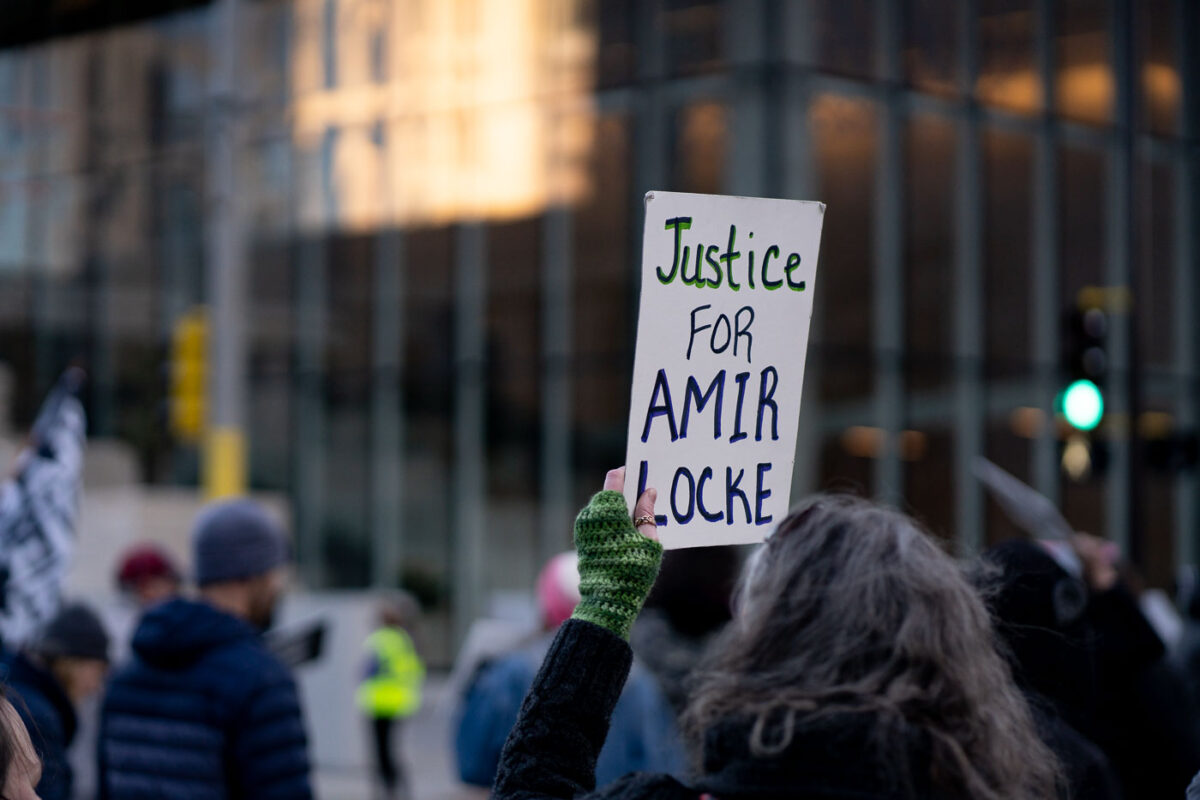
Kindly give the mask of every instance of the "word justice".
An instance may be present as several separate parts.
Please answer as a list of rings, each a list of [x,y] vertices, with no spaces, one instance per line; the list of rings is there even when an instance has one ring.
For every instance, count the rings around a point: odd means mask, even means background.
[[[693,218],[681,216],[665,220],[665,230],[674,232],[673,262],[669,270],[656,266],[656,274],[660,283],[669,284],[678,279],[684,284],[700,288],[716,289],[726,285],[734,291],[740,291],[743,286],[753,289],[762,288],[771,291],[786,287],[791,291],[802,292],[806,290],[806,281],[797,279],[794,273],[801,267],[801,256],[793,251],[783,260],[780,246],[771,243],[763,252],[756,271],[756,252],[747,246],[746,259],[743,265],[734,264],[744,256],[737,248],[737,225],[730,224],[727,245],[722,253],[718,244],[710,244],[706,247],[703,243],[683,244],[683,231],[691,229]],[[751,231],[746,240],[752,240],[755,234]],[[737,278],[740,272],[742,282]]]

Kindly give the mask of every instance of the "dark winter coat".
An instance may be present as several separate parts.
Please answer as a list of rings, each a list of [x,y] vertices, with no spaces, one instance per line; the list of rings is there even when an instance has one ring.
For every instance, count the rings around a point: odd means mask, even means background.
[[[645,798],[696,800],[706,793],[722,800],[851,800],[902,800],[906,798],[930,798],[928,746],[918,732],[901,730],[881,739],[873,737],[868,722],[848,715],[827,717],[818,723],[798,721],[791,743],[776,756],[758,759],[749,753],[749,722],[732,721],[709,732],[704,745],[702,774],[688,786],[668,776],[643,773],[633,774],[594,792],[594,766],[608,729],[609,718],[633,658],[628,644],[608,631],[586,622],[571,619],[561,628],[531,689],[504,749],[493,795],[497,800],[586,797],[597,799],[639,800]]]
[[[1059,795],[1074,800],[1121,800],[1122,796],[1116,776],[1107,757],[1100,748],[1073,728],[1053,710],[1052,704],[1035,695],[1027,695],[1040,738],[1058,758],[1067,784]]]
[[[36,790],[41,800],[70,800],[74,776],[66,754],[76,734],[77,718],[72,703],[57,680],[51,673],[21,653],[7,658],[9,691],[13,694],[12,700],[28,731],[35,748],[42,760],[43,772]]]
[[[1108,796],[1091,793],[1076,781],[1086,773],[1095,774],[1091,748],[1078,746],[1077,738],[1101,750],[1124,798],[1179,797],[1200,764],[1200,746],[1194,724],[1197,715],[1188,688],[1164,657],[1163,644],[1147,621],[1131,593],[1120,583],[1105,591],[1090,593],[1080,580],[1069,575],[1039,544],[1015,539],[993,548],[986,557],[1002,570],[990,599],[999,623],[998,629],[1013,659],[1014,678],[1043,711],[1060,717],[1059,735],[1043,736],[1063,763],[1076,797]]]
[[[311,798],[306,738],[296,686],[286,667],[267,650],[250,625],[205,603],[176,599],[148,611],[131,642],[135,658],[111,679],[102,711],[99,744],[100,797],[106,800],[226,800],[286,800]]]
[[[1164,655],[1166,649],[1138,607],[1137,601],[1120,583],[1116,588],[1095,596],[1089,606],[1088,615],[1096,635],[1098,685],[1103,699],[1096,714],[1096,732],[1089,737],[1105,750],[1122,784],[1125,798],[1179,797],[1200,766],[1200,738],[1196,726],[1200,711],[1184,678]]]

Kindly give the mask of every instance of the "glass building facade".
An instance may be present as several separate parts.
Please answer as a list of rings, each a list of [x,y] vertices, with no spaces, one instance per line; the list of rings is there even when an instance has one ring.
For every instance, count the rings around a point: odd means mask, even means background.
[[[983,455],[1059,501],[1074,526],[1115,538],[1157,586],[1200,545],[1196,472],[1148,465],[1145,442],[1200,422],[1198,132],[1200,8],[1185,0],[242,0],[233,44],[215,41],[212,5],[111,29],[0,50],[0,359],[15,371],[18,425],[67,361],[81,357],[94,375],[87,399],[94,435],[120,438],[134,448],[146,484],[196,485],[199,455],[166,424],[168,346],[177,320],[208,299],[212,85],[213,53],[235,52],[235,207],[248,284],[245,386],[250,485],[291,499],[301,574],[312,587],[408,584],[457,632],[496,592],[527,590],[545,557],[569,545],[572,514],[623,454],[634,336],[642,195],[652,189],[817,199],[828,204],[793,494],[846,487],[901,505],[967,552],[1016,533],[970,472]],[[1076,481],[1062,472],[1063,317],[1088,292],[1109,298],[1107,413],[1093,440],[1093,473]]]

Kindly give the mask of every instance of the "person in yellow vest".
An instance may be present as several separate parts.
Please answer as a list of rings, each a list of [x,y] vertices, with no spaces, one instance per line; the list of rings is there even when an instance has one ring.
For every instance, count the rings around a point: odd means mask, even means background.
[[[368,719],[375,748],[376,772],[382,797],[391,800],[410,797],[402,759],[398,758],[392,743],[393,736],[398,739],[402,720],[415,714],[420,707],[425,668],[414,645],[411,633],[419,615],[419,606],[411,595],[400,592],[381,603],[379,610],[380,627],[366,639],[367,666],[357,694],[358,706]]]

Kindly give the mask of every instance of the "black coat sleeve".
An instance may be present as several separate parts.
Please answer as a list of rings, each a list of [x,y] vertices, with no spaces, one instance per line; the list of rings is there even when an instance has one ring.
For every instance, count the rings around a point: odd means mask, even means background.
[[[632,651],[626,642],[614,634],[589,622],[569,620],[559,631],[525,699],[518,718],[505,743],[492,796],[498,800],[571,799],[594,789],[596,760],[607,736],[611,715],[632,665]]]
[[[1088,617],[1096,633],[1096,651],[1101,681],[1107,681],[1111,685],[1101,686],[1102,690],[1125,689],[1131,677],[1155,663],[1165,655],[1165,646],[1141,611],[1137,600],[1123,584],[1119,583],[1113,588],[1093,595],[1088,606]]]
[[[1097,733],[1096,742],[1105,750],[1128,798],[1179,797],[1200,765],[1200,736],[1197,732],[1195,706],[1185,681],[1165,658],[1165,647],[1142,613],[1134,596],[1120,583],[1111,590],[1094,595],[1088,611],[1096,634],[1097,671],[1101,701],[1096,710]]]

